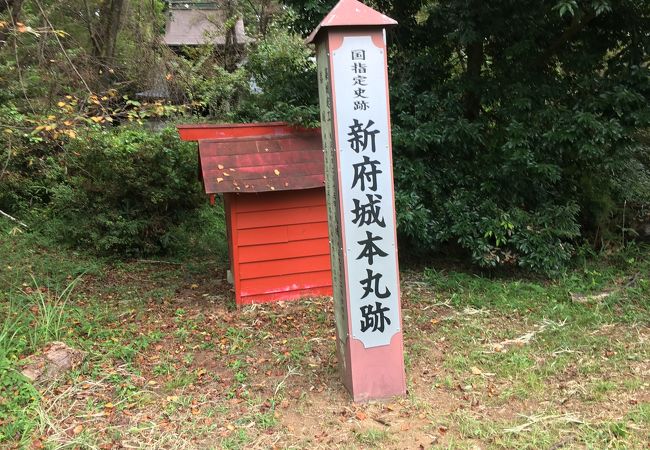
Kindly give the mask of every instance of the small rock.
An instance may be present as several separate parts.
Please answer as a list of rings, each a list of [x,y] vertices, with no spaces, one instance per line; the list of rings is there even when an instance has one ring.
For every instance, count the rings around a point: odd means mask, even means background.
[[[42,352],[31,355],[24,360],[22,374],[32,381],[50,381],[57,378],[76,367],[83,361],[87,354],[86,352],[72,348],[61,342],[51,342],[45,346]]]

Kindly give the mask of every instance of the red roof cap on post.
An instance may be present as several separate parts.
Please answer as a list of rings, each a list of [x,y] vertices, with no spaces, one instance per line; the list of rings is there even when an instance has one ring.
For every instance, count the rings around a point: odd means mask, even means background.
[[[389,26],[396,25],[397,21],[371,8],[356,0],[340,0],[329,13],[307,38],[306,43],[313,43],[322,28],[331,27],[358,26]]]

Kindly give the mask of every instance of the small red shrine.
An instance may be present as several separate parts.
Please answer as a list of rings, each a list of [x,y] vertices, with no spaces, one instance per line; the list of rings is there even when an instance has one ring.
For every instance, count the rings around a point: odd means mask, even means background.
[[[230,261],[237,305],[292,299],[316,295],[332,295],[332,283],[324,184],[324,163],[320,129],[295,128],[284,123],[258,123],[229,125],[182,125],[177,127],[182,140],[198,142],[200,176],[206,193],[214,200],[215,193],[223,196],[226,219]]]

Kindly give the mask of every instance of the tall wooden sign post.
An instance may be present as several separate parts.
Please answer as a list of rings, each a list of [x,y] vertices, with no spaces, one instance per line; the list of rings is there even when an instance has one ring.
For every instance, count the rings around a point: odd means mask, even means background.
[[[406,390],[405,381],[393,185],[385,27],[395,25],[396,21],[355,0],[340,0],[307,40],[316,43],[322,136],[325,154],[325,172],[339,366],[344,383],[355,401],[378,399],[404,394]]]

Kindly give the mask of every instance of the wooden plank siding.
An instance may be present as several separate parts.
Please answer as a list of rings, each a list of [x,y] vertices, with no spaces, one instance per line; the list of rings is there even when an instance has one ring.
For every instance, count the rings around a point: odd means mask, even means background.
[[[332,291],[326,206],[324,188],[280,192],[264,192],[253,194],[225,194],[226,204],[229,211],[228,228],[232,250],[231,255],[231,268],[235,282],[236,301],[238,305],[280,300],[289,300],[312,295],[331,295]]]
[[[215,194],[223,195],[230,262],[237,306],[253,303],[296,299],[307,296],[332,295],[331,269],[325,191],[323,148],[320,130],[295,127],[285,123],[180,125],[178,129],[181,139],[198,141],[199,171],[204,190],[213,203]]]

